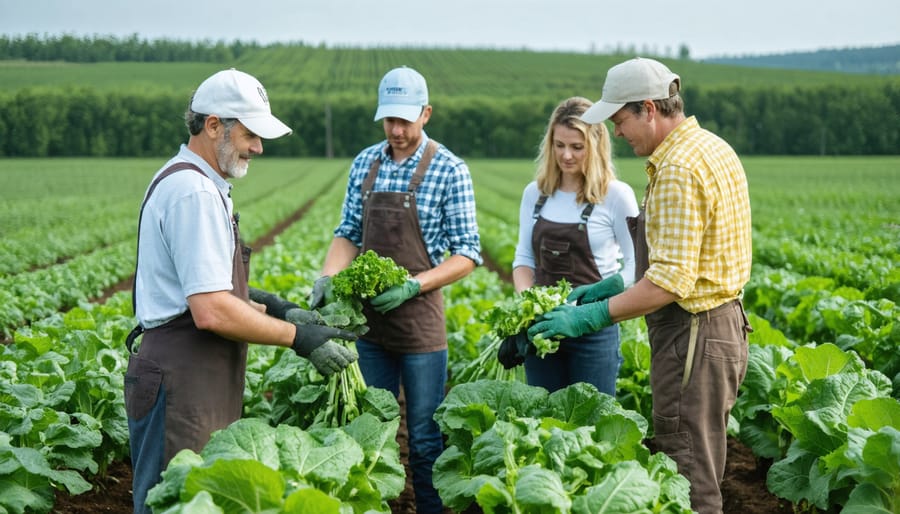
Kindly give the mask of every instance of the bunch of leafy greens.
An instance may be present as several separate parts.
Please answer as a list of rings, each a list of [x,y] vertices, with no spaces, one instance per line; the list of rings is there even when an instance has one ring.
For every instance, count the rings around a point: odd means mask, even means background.
[[[276,352],[268,359],[262,356],[265,352],[255,351],[250,355],[262,357],[248,363],[248,369],[260,370],[255,374],[248,373],[248,387],[257,394],[244,395],[254,398],[245,402],[244,417],[257,417],[265,419],[270,425],[288,424],[304,429],[316,427],[343,427],[358,416],[366,413],[375,416],[379,421],[386,422],[399,418],[400,414],[398,401],[387,389],[366,386],[364,379],[357,374],[358,366],[346,376],[338,378],[322,376],[308,360],[296,358],[293,352]],[[352,392],[347,388],[358,385]]]
[[[528,328],[539,316],[552,310],[556,307],[564,304],[572,289],[570,284],[564,279],[551,286],[534,286],[503,300],[496,302],[493,308],[486,312],[482,319],[491,327],[492,332],[500,339],[514,335]],[[549,340],[539,336],[532,340],[537,350],[537,354],[542,357],[558,350],[559,339]]]
[[[215,432],[200,454],[185,449],[175,455],[162,475],[162,481],[149,491],[147,503],[156,512],[313,512],[327,514],[354,512],[391,513],[388,501],[398,497],[405,487],[405,474],[396,440],[399,418],[387,423],[380,422],[372,416],[364,414],[345,427],[303,430],[286,424],[273,427],[258,419],[248,418],[239,420],[222,430]]]
[[[318,309],[326,325],[350,330],[360,336],[368,330],[363,309],[362,301],[375,296],[391,287],[404,283],[409,276],[408,271],[394,262],[391,258],[378,256],[374,251],[369,250],[356,257],[349,266],[332,277],[330,290],[326,292],[325,305]],[[357,362],[353,362],[347,368],[329,377],[326,393],[328,400],[323,409],[316,414],[315,424],[333,427],[344,426],[365,411],[364,405],[371,403],[364,378]],[[338,342],[352,348],[353,343]]]
[[[623,409],[613,397],[599,392],[591,384],[577,383],[552,393],[540,388],[513,381],[482,380],[453,387],[435,413],[435,419],[446,437],[446,448],[434,464],[433,480],[444,504],[457,512],[465,511],[475,502],[487,513],[569,513],[576,514],[626,512],[690,514],[689,481],[678,473],[676,463],[662,452],[652,454],[643,443],[648,423],[639,413]]]
[[[349,266],[332,277],[333,292],[336,297],[341,298],[369,299],[392,287],[404,283],[409,277],[408,270],[398,265],[390,257],[381,257],[372,250],[368,250],[355,258]]]

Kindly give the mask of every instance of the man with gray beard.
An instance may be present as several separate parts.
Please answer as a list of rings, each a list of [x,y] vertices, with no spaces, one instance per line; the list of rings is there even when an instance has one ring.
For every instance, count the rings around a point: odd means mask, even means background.
[[[251,159],[263,152],[262,138],[273,139],[292,133],[290,128],[271,114],[267,93],[256,77],[231,69],[218,72],[201,83],[192,98],[184,119],[191,135],[187,144],[156,173],[145,195],[139,218],[138,247],[133,299],[138,325],[128,337],[129,361],[124,383],[133,473],[134,513],[150,513],[146,503],[147,492],[158,482],[170,459],[182,448],[200,452],[213,431],[224,428],[241,417],[248,342],[289,347],[308,360],[325,376],[341,370],[356,359],[355,353],[330,339],[356,340],[354,333],[320,325],[318,316],[272,294],[248,288],[249,250],[241,241],[227,179],[244,177]],[[133,344],[142,333],[140,346]]]

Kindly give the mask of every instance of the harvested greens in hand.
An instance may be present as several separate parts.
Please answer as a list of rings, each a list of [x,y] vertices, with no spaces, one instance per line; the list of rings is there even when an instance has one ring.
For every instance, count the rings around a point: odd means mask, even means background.
[[[332,281],[334,295],[340,298],[349,298],[364,299],[371,298],[394,286],[402,284],[408,279],[409,275],[408,271],[394,262],[392,258],[379,256],[373,250],[368,250],[355,258],[348,267],[333,276]]]
[[[560,280],[555,286],[534,286],[516,294],[512,297],[498,301],[491,310],[487,311],[483,317],[483,321],[491,326],[491,330],[498,338],[502,339],[516,334],[528,328],[539,315],[550,311],[556,307],[563,304],[572,290],[571,284],[564,280]],[[556,339],[548,340],[538,336],[532,341],[537,349],[537,354],[542,357],[557,350],[560,342]]]

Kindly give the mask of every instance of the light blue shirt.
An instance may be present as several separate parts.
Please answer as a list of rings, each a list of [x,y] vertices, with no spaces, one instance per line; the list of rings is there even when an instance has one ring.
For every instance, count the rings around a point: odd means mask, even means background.
[[[620,272],[627,287],[634,282],[635,260],[633,244],[627,225],[626,216],[636,216],[639,212],[633,189],[627,184],[616,179],[609,184],[606,198],[594,207],[587,224],[588,237],[595,264],[602,277],[606,278]],[[540,196],[536,182],[531,182],[525,187],[520,206],[519,235],[513,267],[524,266],[535,269],[535,262],[532,243],[533,226],[535,221],[533,217],[534,206]],[[575,192],[566,192],[557,190],[553,195],[549,196],[540,213],[541,218],[558,223],[579,223],[586,203],[577,204]]]
[[[233,205],[229,195],[232,186],[212,169],[204,159],[182,145],[178,154],[168,162],[155,174],[154,178],[171,165],[180,162],[191,162],[204,171],[205,177],[193,170],[181,170],[162,180],[144,205],[140,229],[138,264],[135,281],[136,317],[145,329],[162,325],[188,310],[187,297],[200,293],[232,290],[233,253],[235,244],[231,220]]]

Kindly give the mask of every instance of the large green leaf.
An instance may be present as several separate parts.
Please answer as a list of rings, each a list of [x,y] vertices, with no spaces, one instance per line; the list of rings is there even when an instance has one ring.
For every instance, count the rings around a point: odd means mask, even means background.
[[[857,401],[877,396],[878,391],[871,381],[862,373],[841,373],[814,380],[810,383],[801,397],[788,406],[773,408],[773,414],[778,421],[784,424],[802,446],[820,456],[830,453],[846,441],[847,424],[846,420],[853,406]]]
[[[368,477],[383,498],[392,499],[398,497],[405,487],[405,470],[400,460],[399,445],[396,440],[396,436],[400,422],[399,418],[386,423],[380,422],[371,414],[365,412],[342,428],[362,447],[365,457],[365,464]]]
[[[284,425],[277,427],[278,437],[278,449],[280,456],[280,469],[288,470],[328,491],[341,486],[347,481],[352,467],[363,464],[364,455],[362,448],[350,435],[339,429],[324,428],[307,431]]]
[[[805,500],[822,509],[827,508],[831,477],[820,473],[818,456],[801,448],[796,445],[792,445],[785,458],[775,462],[768,471],[766,483],[768,489],[776,495],[798,504]]]
[[[889,426],[894,428],[900,430],[900,401],[893,398],[875,398],[871,399],[863,399],[858,401],[853,405],[850,413],[847,417],[847,422],[850,427],[857,427],[866,428],[870,430],[876,431],[885,426]]]
[[[275,444],[276,434],[274,429],[263,421],[255,418],[238,419],[225,429],[213,432],[209,441],[200,453],[207,463],[218,459],[241,460],[256,460],[272,469],[280,469],[280,462],[277,448]]]
[[[635,461],[627,461],[613,465],[612,470],[601,482],[588,488],[583,496],[576,499],[573,506],[572,512],[578,514],[618,514],[650,512],[660,492],[660,485],[649,477],[648,471]]]
[[[554,472],[537,465],[528,465],[518,470],[518,477],[515,484],[515,500],[523,512],[536,513],[567,513],[571,511],[572,502],[558,475]]]
[[[289,495],[285,502],[284,508],[282,512],[285,514],[340,514],[341,502],[314,488],[304,488],[296,491]]]
[[[271,510],[276,513],[281,507],[285,490],[285,483],[281,473],[256,460],[236,460],[220,458],[207,467],[198,467],[191,470],[187,475],[181,496],[182,500],[186,500],[203,491],[208,492],[215,503],[226,512],[262,513]]]

